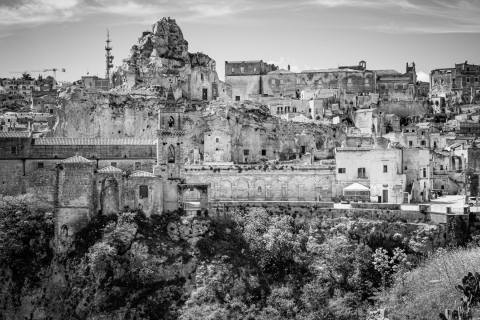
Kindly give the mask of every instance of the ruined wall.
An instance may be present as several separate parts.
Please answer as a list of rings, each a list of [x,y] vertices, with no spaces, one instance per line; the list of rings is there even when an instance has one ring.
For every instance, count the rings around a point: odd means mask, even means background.
[[[21,160],[15,160],[0,160],[0,194],[7,195],[15,195],[24,193],[25,189],[25,183],[23,175],[24,171],[24,162]]]
[[[130,210],[141,210],[148,216],[161,213],[163,208],[163,188],[161,179],[157,177],[129,177],[125,187],[125,205]],[[148,189],[148,197],[142,197],[140,193],[140,186],[146,186]]]
[[[93,175],[94,167],[93,163],[89,162],[73,162],[71,163],[62,163],[57,166],[57,176],[55,210],[55,237],[58,250],[62,250],[66,242],[70,240],[73,235],[87,225],[93,214],[94,195],[94,179]]]

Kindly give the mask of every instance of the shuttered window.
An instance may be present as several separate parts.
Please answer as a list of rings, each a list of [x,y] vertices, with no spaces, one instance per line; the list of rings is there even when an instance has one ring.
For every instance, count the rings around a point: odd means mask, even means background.
[[[140,195],[140,199],[147,198],[148,198],[148,186],[144,185],[140,185],[139,188]]]

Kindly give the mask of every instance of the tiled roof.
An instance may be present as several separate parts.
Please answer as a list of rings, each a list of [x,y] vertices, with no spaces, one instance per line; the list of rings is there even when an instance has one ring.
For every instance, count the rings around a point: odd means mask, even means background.
[[[111,138],[107,139],[95,138],[42,138],[38,139],[35,139],[34,144],[37,145],[156,145],[156,139],[147,139],[125,138]]]
[[[134,173],[129,176],[132,177],[144,177],[153,178],[158,177],[152,173],[147,172],[143,171],[135,171]]]
[[[93,162],[83,157],[76,155],[78,156],[71,157],[66,159],[60,162],[63,163],[89,163]]]
[[[10,131],[8,132],[0,132],[0,138],[26,138],[30,137],[30,132],[28,131]]]
[[[124,172],[120,169],[112,166],[108,166],[98,170],[98,173],[119,173]]]

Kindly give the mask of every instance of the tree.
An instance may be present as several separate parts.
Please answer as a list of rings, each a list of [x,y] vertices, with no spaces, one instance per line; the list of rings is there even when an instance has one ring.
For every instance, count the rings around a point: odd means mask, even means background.
[[[27,81],[34,80],[31,76],[31,75],[25,72],[25,73],[22,74],[22,79],[25,80],[29,80]]]
[[[43,76],[40,74],[39,73],[37,80],[37,81],[42,82],[43,80]]]

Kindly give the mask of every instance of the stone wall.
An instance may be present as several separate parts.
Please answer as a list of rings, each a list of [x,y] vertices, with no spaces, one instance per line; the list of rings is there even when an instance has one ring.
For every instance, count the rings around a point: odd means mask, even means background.
[[[246,200],[259,201],[330,201],[332,197],[332,186],[335,182],[334,172],[327,166],[278,166],[275,170],[265,166],[239,166],[223,167],[185,166],[185,178],[188,183],[210,183],[209,196],[210,202],[219,201]]]
[[[93,176],[94,164],[90,162],[74,162],[72,163],[62,163],[57,166],[57,176],[55,210],[55,237],[58,250],[62,249],[71,236],[79,231],[87,225],[92,216],[94,199],[94,181]]]
[[[252,75],[250,76],[225,76],[225,81],[227,85],[231,86],[231,96],[233,101],[239,101],[248,100],[250,94],[262,94],[261,83],[261,76]]]
[[[405,117],[417,115],[422,115],[430,113],[430,107],[427,100],[420,100],[418,101],[380,101],[378,107],[378,111],[387,114],[394,114],[400,117]]]

